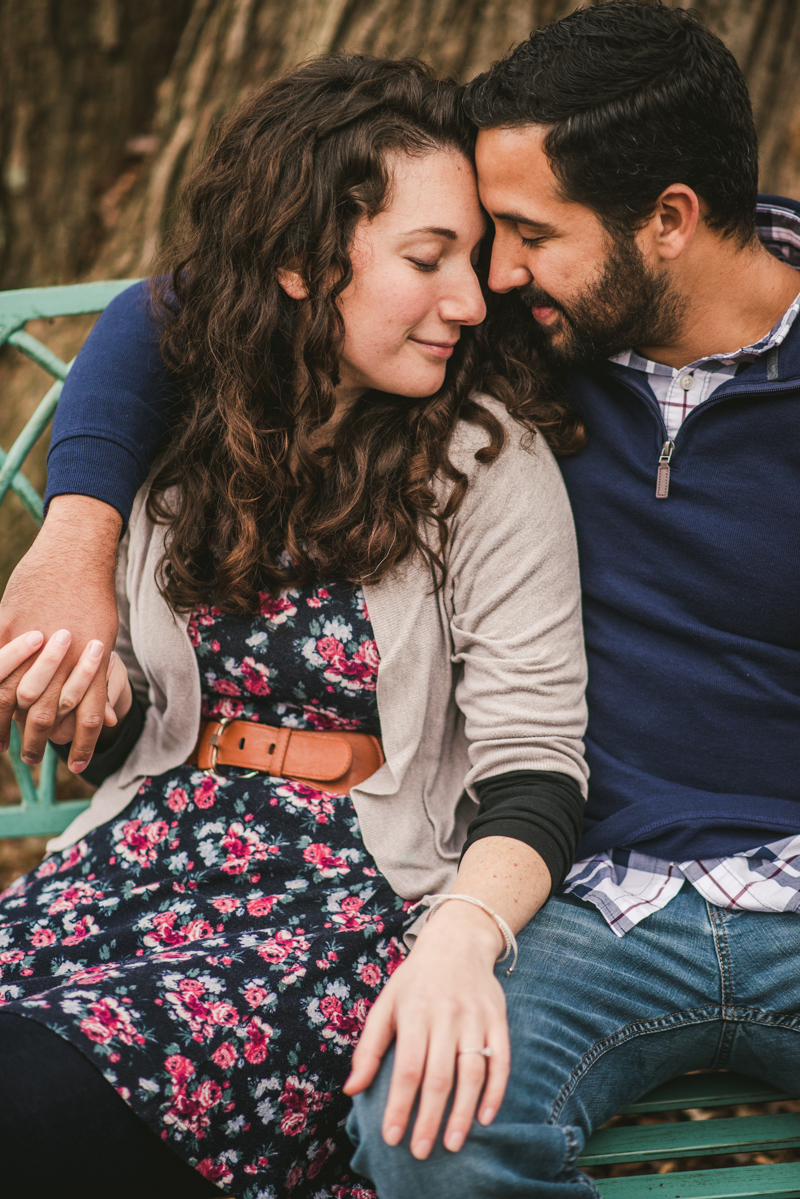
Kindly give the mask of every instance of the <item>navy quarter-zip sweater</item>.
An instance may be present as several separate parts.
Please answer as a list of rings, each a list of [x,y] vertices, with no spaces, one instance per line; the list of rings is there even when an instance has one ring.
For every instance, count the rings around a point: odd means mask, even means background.
[[[585,418],[589,436],[585,451],[560,463],[573,506],[579,541],[589,673],[587,757],[592,772],[580,857],[633,844],[655,857],[680,860],[726,856],[800,831],[800,318],[778,350],[751,363],[687,416],[675,439],[668,498],[655,496],[657,464],[667,434],[656,398],[627,369],[608,362],[571,377],[571,400]],[[66,493],[90,494],[115,506],[127,520],[133,498],[167,432],[169,409],[179,394],[159,355],[138,285],[119,296],[101,316],[67,379],[55,421],[48,465],[47,499]],[[769,201],[795,215],[800,228],[800,204],[769,196]]]

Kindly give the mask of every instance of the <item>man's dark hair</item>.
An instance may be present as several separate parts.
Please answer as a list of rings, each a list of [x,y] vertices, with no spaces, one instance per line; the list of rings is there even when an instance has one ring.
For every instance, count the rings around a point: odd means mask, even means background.
[[[758,163],[757,140],[747,86],[734,56],[693,12],[634,0],[613,0],[595,7],[583,8],[533,33],[529,39],[465,88],[466,111],[478,128],[537,124],[550,127],[543,145],[564,196],[592,208],[610,231],[629,234],[647,221],[661,192],[672,183],[685,183],[707,203],[709,226],[746,244],[754,237]]]

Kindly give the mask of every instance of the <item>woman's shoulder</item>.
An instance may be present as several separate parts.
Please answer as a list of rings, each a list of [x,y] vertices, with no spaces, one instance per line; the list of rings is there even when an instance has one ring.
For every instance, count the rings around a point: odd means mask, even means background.
[[[483,425],[462,418],[455,427],[449,447],[449,456],[453,465],[467,476],[470,486],[479,485],[484,481],[491,486],[492,477],[499,485],[501,477],[506,481],[520,479],[525,490],[563,486],[560,471],[544,436],[536,430],[523,425],[513,418],[504,404],[489,394],[476,392],[471,398],[498,422],[503,431],[503,445],[501,451],[488,462],[481,461],[480,451],[490,445],[490,434]]]

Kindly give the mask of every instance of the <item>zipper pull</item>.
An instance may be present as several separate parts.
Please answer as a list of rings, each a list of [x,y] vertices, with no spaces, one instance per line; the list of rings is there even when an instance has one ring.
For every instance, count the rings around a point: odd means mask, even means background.
[[[670,470],[670,462],[674,449],[674,441],[668,440],[663,443],[658,465],[655,495],[660,499],[667,498],[669,492]]]

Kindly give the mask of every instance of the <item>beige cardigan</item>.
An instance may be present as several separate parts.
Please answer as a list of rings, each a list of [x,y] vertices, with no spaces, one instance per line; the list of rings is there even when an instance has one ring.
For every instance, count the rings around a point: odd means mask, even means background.
[[[394,890],[407,900],[451,887],[469,822],[477,812],[475,782],[516,768],[559,771],[579,781],[585,795],[587,771],[583,758],[586,668],[582,635],[577,553],[571,512],[559,470],[541,435],[531,441],[497,401],[481,397],[507,427],[508,445],[495,463],[488,467],[475,462],[474,452],[486,443],[486,432],[464,422],[456,429],[450,457],[470,477],[466,498],[451,523],[445,587],[434,593],[429,569],[416,557],[364,592],[380,657],[376,696],[387,762],[352,794],[365,844]],[[47,849],[60,851],[124,810],[146,776],[160,775],[186,761],[197,738],[201,700],[199,671],[187,631],[187,617],[173,614],[155,585],[166,530],[146,518],[146,486],[139,492],[121,549],[118,573],[120,631],[117,648],[128,668],[134,689],[149,704],[143,734],[122,768],[101,785],[88,808]]]

